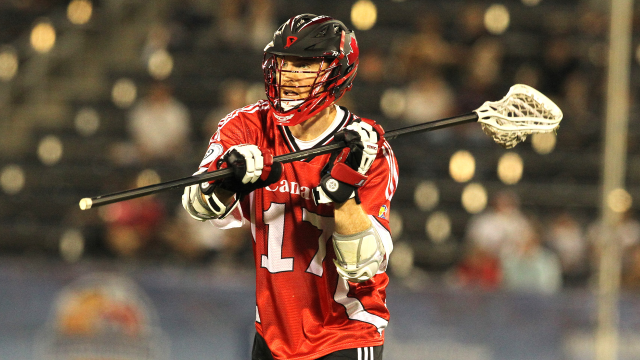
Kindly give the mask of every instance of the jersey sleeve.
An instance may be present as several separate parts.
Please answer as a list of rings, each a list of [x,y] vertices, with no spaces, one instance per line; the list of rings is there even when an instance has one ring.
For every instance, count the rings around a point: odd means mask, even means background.
[[[387,258],[393,249],[389,222],[390,214],[390,202],[396,190],[398,182],[398,169],[395,157],[391,148],[385,139],[381,146],[377,157],[368,173],[368,179],[358,192],[363,210],[367,213],[373,225],[381,236]]]

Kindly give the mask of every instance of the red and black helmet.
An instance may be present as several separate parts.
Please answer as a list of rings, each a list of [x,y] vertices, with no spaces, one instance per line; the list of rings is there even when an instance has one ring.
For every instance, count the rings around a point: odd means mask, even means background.
[[[265,80],[266,94],[274,114],[274,118],[277,124],[289,126],[296,125],[310,118],[342,97],[346,91],[350,90],[357,72],[359,51],[354,32],[350,30],[340,21],[327,16],[308,14],[301,14],[290,19],[279,27],[275,33],[273,39],[264,49],[263,71]],[[278,60],[285,56],[320,59],[329,66],[315,71],[298,71],[306,73],[315,73],[315,79],[309,90],[309,94],[307,98],[301,101],[289,101],[282,97],[282,89],[288,86],[281,84],[281,74],[286,71],[281,69],[281,64]]]

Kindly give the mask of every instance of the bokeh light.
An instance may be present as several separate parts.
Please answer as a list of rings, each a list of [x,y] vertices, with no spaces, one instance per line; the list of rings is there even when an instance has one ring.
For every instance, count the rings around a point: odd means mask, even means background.
[[[404,227],[403,226],[403,219],[399,212],[397,212],[391,211],[389,223],[391,232],[394,238],[395,239],[399,239],[402,235]]]
[[[77,229],[67,229],[62,235],[59,242],[59,251],[62,258],[66,261],[71,263],[76,262],[81,258],[84,252],[85,246],[85,239],[81,232]]]
[[[86,137],[94,135],[97,131],[100,125],[100,118],[98,112],[94,109],[90,107],[82,107],[77,113],[74,120],[75,130],[81,135]]]
[[[617,213],[623,213],[630,209],[632,205],[632,196],[624,189],[619,188],[611,191],[607,196],[607,204],[611,210]]]
[[[13,195],[19,193],[24,188],[25,182],[25,174],[23,170],[19,165],[11,164],[4,167],[0,173],[0,185],[2,189],[6,194]]]
[[[507,29],[510,23],[510,15],[508,9],[504,5],[498,4],[493,4],[485,11],[484,18],[484,24],[487,31],[494,35],[498,35],[504,33]]]
[[[0,80],[4,81],[8,81],[14,78],[18,70],[19,64],[18,54],[14,47],[10,46],[3,46],[0,50]]]
[[[399,278],[404,278],[410,275],[413,269],[414,265],[414,252],[413,247],[405,242],[401,242],[394,245],[393,254],[389,260],[389,266],[392,273]]]
[[[90,0],[72,0],[67,7],[67,17],[71,23],[78,25],[86,24],[91,18],[93,10],[93,6]]]
[[[511,185],[518,183],[522,177],[523,171],[523,161],[521,157],[516,153],[512,152],[508,152],[503,154],[499,160],[497,168],[497,173],[499,178],[504,184]]]
[[[171,73],[173,69],[174,64],[173,59],[169,52],[163,49],[154,51],[149,58],[148,63],[148,70],[150,74],[154,79],[159,80],[163,80],[167,78]]]
[[[471,183],[466,185],[462,192],[461,201],[463,207],[468,213],[473,214],[479,213],[485,209],[487,205],[488,199],[488,195],[486,190],[484,186],[478,183]]]
[[[384,115],[388,118],[393,119],[398,118],[404,113],[406,106],[406,94],[401,89],[391,88],[385,90],[382,95],[380,99],[380,108]]]
[[[371,29],[375,24],[377,20],[377,9],[374,3],[369,0],[359,0],[353,4],[351,11],[351,21],[355,28],[362,31]]]
[[[428,217],[425,227],[426,233],[431,240],[436,243],[440,243],[443,242],[449,238],[451,234],[451,219],[445,212],[439,211],[435,212]]]
[[[53,135],[48,135],[41,140],[38,146],[37,153],[40,160],[43,164],[49,166],[54,165],[59,162],[63,154],[63,145],[61,141],[57,136]]]
[[[439,190],[435,183],[430,181],[421,181],[416,187],[414,193],[414,201],[416,205],[420,210],[425,211],[429,211],[433,209],[438,205],[439,201]]]
[[[33,49],[40,53],[44,53],[48,52],[52,49],[55,44],[56,40],[56,33],[54,28],[51,23],[46,20],[42,20],[36,24],[33,28],[31,32],[30,39],[30,43]]]
[[[552,133],[541,133],[533,134],[531,139],[532,147],[536,152],[543,155],[551,153],[555,148],[557,140],[555,134],[551,132]]]
[[[161,182],[161,179],[159,175],[155,170],[149,169],[145,169],[138,174],[136,181],[136,186],[138,187],[142,187],[150,185],[153,185]]]
[[[131,106],[135,101],[137,97],[137,88],[135,84],[131,79],[126,78],[122,78],[116,81],[112,89],[112,100],[117,107],[122,108],[127,108]]]
[[[524,5],[529,6],[536,6],[540,4],[541,2],[541,0],[521,0]]]
[[[475,159],[473,155],[469,152],[465,150],[460,150],[453,154],[450,160],[449,168],[450,174],[453,179],[458,182],[464,182],[468,181],[474,177],[475,171]]]

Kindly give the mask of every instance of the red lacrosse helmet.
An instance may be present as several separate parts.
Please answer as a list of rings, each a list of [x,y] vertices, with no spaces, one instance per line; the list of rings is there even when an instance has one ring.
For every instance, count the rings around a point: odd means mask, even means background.
[[[350,90],[357,72],[359,51],[354,32],[350,30],[340,21],[327,16],[308,14],[301,14],[290,19],[282,25],[274,34],[273,40],[265,47],[263,64],[266,92],[276,123],[280,125],[291,126],[296,125],[310,118],[342,97],[346,91]],[[291,71],[282,69],[282,59],[286,56],[319,60],[321,65],[317,71]],[[313,84],[300,86],[282,84],[282,73],[305,73],[315,77]],[[287,88],[299,92],[302,86],[309,95],[304,99],[288,99],[282,95]]]

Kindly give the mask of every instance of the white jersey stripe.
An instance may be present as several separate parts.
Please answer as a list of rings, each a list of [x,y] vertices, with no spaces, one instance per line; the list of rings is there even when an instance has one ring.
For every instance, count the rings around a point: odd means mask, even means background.
[[[388,259],[390,255],[393,250],[393,244],[391,235],[389,231],[372,215],[368,215],[369,218],[373,226],[377,232],[381,239],[386,255],[386,259]],[[386,260],[380,266],[378,273],[381,273],[387,270],[386,269],[387,264]]]
[[[374,360],[374,351],[373,347],[369,347],[370,353],[370,359],[373,360]]]
[[[366,311],[358,299],[354,298],[348,297],[349,287],[348,281],[338,276],[338,282],[335,294],[334,295],[334,300],[345,307],[349,319],[361,321],[374,325],[380,334],[387,327],[388,321],[376,315],[370,313]]]
[[[356,359],[361,360],[362,360],[362,348],[357,348],[357,352],[358,358]]]

